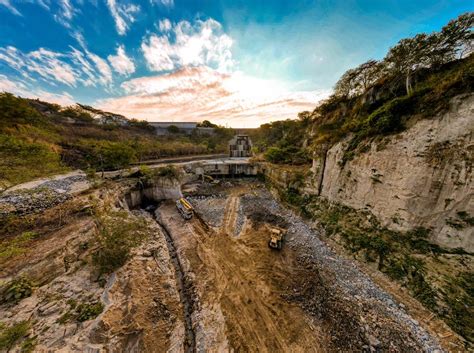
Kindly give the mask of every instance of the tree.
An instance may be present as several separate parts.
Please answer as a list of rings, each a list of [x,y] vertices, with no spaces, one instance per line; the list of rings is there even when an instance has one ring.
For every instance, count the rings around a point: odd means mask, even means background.
[[[451,20],[447,25],[443,27],[440,33],[444,49],[453,56],[449,59],[461,58],[469,55],[473,51],[474,33],[472,29],[474,26],[474,13],[471,12],[460,15],[457,19]]]
[[[312,119],[312,113],[308,111],[305,111],[298,113],[298,119],[301,124],[306,127],[307,126],[309,125]]]
[[[180,132],[180,129],[175,125],[170,125],[167,129],[168,132],[172,134],[176,134]]]
[[[349,97],[353,96],[356,91],[356,83],[357,73],[355,69],[349,69],[343,74],[334,87],[334,91],[336,96],[345,97]]]
[[[213,128],[219,127],[215,124],[214,124],[207,120],[202,121],[201,123],[197,124],[198,127],[202,127]]]
[[[413,38],[409,38],[400,40],[397,45],[391,48],[384,60],[387,64],[388,68],[395,74],[400,74],[404,75],[406,84],[406,91],[409,95],[412,91],[412,75],[414,71],[420,67],[429,66],[429,37],[425,34],[418,34]]]
[[[375,60],[370,60],[360,65],[356,68],[357,76],[356,87],[360,89],[361,93],[365,92],[366,90],[380,78],[383,68],[383,64]]]
[[[343,97],[352,97],[363,93],[380,78],[383,72],[384,64],[375,60],[370,60],[353,69],[346,71],[337,83],[334,89],[336,94],[337,95]]]

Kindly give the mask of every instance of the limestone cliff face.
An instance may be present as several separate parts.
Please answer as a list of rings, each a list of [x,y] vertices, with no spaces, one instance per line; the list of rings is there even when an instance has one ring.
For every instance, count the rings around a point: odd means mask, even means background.
[[[320,195],[332,201],[339,202],[357,209],[369,209],[384,225],[396,230],[407,230],[417,226],[432,228],[432,241],[449,248],[461,247],[468,251],[474,251],[474,229],[472,225],[474,218],[474,188],[472,170],[474,162],[474,94],[455,97],[451,102],[449,111],[439,116],[416,121],[403,133],[387,137],[382,141],[372,143],[368,152],[357,154],[354,159],[341,166],[340,162],[348,140],[343,141],[330,148],[325,157],[314,160],[312,177],[315,189]]]

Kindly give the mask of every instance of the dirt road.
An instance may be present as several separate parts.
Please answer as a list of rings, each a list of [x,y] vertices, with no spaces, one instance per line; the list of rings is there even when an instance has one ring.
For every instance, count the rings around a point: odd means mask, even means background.
[[[350,298],[333,277],[338,274],[330,271],[313,259],[306,248],[295,241],[292,234],[281,252],[268,249],[269,230],[268,225],[276,224],[291,229],[288,219],[266,205],[271,197],[258,183],[243,184],[231,187],[216,187],[216,193],[220,193],[222,207],[213,209],[213,214],[206,214],[205,197],[190,197],[196,209],[196,216],[190,221],[183,221],[172,202],[162,204],[157,211],[157,219],[169,234],[183,271],[185,290],[192,305],[186,313],[191,319],[196,351],[217,352],[227,351],[246,352],[315,352],[340,350],[347,351],[367,351],[385,349],[393,351],[436,351],[426,348],[432,346],[437,348],[437,344],[426,335],[422,328],[412,329],[396,318],[392,317],[391,311],[382,307],[387,304],[374,301],[372,297],[363,300],[354,292]],[[203,220],[221,218],[214,228]],[[241,231],[235,232],[241,222]]]

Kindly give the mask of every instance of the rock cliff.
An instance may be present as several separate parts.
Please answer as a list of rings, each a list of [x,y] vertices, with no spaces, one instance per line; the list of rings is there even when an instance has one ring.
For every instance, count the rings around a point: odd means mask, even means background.
[[[460,247],[469,252],[474,251],[474,187],[472,175],[474,156],[474,94],[456,96],[451,102],[449,111],[429,119],[410,119],[411,124],[406,131],[371,142],[366,152],[357,154],[353,159],[342,165],[341,161],[349,139],[344,140],[332,146],[326,154],[314,160],[311,177],[312,191],[330,200],[358,209],[365,209],[377,216],[383,225],[396,230],[406,230],[416,227],[423,227],[431,229],[431,240],[444,247],[453,248]]]

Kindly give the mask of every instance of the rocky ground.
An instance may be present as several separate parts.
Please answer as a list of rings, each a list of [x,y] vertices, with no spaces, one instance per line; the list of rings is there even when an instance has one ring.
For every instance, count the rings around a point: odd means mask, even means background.
[[[375,351],[422,351],[433,352],[443,350],[436,339],[426,331],[424,327],[407,313],[403,305],[396,302],[393,297],[381,289],[351,261],[338,256],[319,238],[316,230],[312,229],[298,216],[281,206],[260,183],[244,181],[228,185],[211,186],[204,183],[201,196],[197,188],[190,197],[200,218],[200,222],[180,225],[180,220],[172,206],[161,208],[160,219],[167,227],[185,264],[186,274],[193,279],[193,296],[199,318],[193,325],[209,335],[212,320],[199,307],[211,306],[225,316],[219,320],[231,330],[205,339],[208,349],[215,347],[209,342],[219,342],[227,347],[244,347],[261,344],[267,349],[272,348],[258,339],[260,335],[269,334],[257,330],[240,315],[240,322],[234,323],[232,310],[237,310],[237,306],[229,308],[226,296],[237,298],[248,297],[251,291],[246,285],[269,288],[265,298],[278,304],[279,309],[293,303],[305,312],[297,314],[303,322],[310,323],[318,340],[312,350]],[[266,224],[287,228],[288,234],[282,260],[265,246],[268,236]],[[281,330],[291,329],[274,314],[262,312],[261,317],[268,317],[269,321],[256,319],[262,327],[278,321]],[[240,273],[246,273],[245,280],[229,292],[228,283]],[[254,337],[242,343],[242,337],[235,337],[233,331],[241,332],[254,329]],[[276,350],[286,347],[288,337],[282,337]],[[288,309],[277,314],[293,316],[297,309]],[[302,327],[298,340],[306,341],[305,331]],[[226,237],[242,233],[240,237],[231,241]],[[235,257],[237,252],[246,254],[245,258]],[[273,283],[271,276],[278,277],[278,284]],[[261,273],[246,268],[263,269]],[[258,301],[259,293],[251,301]],[[203,222],[211,229],[203,228]],[[209,292],[216,293],[211,298]],[[216,237],[221,240],[210,240]],[[268,258],[269,254],[275,258]],[[301,347],[292,347],[297,350]]]
[[[75,195],[88,189],[91,185],[84,172],[73,172],[64,175],[48,179],[43,179],[23,184],[7,190],[0,194],[0,216],[12,213],[17,214],[37,213],[63,203]]]
[[[261,189],[257,196],[251,195],[243,196],[244,212],[249,215],[261,212],[282,217],[288,228],[287,245],[298,253],[297,261],[302,266],[301,274],[295,278],[293,292],[287,298],[298,302],[309,313],[318,317],[329,319],[331,326],[331,336],[342,349],[354,349],[361,345],[363,349],[377,349],[388,350],[403,347],[410,350],[436,351],[441,349],[437,341],[415,320],[408,315],[401,304],[396,303],[390,295],[379,288],[369,277],[359,270],[354,262],[339,257],[320,239],[316,231],[312,229],[298,216],[281,206],[266,189]]]
[[[98,227],[90,212],[78,212],[56,227],[32,240],[29,247],[0,260],[0,278],[2,291],[15,280],[25,279],[28,293],[17,300],[7,302],[3,291],[0,306],[0,346],[7,328],[27,322],[26,330],[9,351],[66,352],[191,352],[224,351],[298,352],[352,351],[435,352],[444,350],[422,323],[410,316],[405,307],[377,285],[352,261],[339,256],[320,238],[319,231],[279,203],[261,183],[251,180],[235,181],[216,184],[198,183],[184,189],[192,191],[188,196],[196,211],[196,217],[186,222],[177,211],[173,200],[157,203],[157,211],[148,213],[142,210],[125,210],[127,216],[144,223],[147,236],[143,242],[132,250],[125,264],[108,276],[98,275],[92,258],[97,248]],[[114,183],[82,194],[73,199],[79,204],[93,200],[99,205],[128,208],[122,200],[131,184],[121,185]],[[270,250],[267,245],[270,226],[280,226],[288,231],[282,252]],[[69,181],[54,181],[49,188],[68,190]],[[44,214],[56,216],[55,205]],[[83,179],[72,179],[72,184]]]

